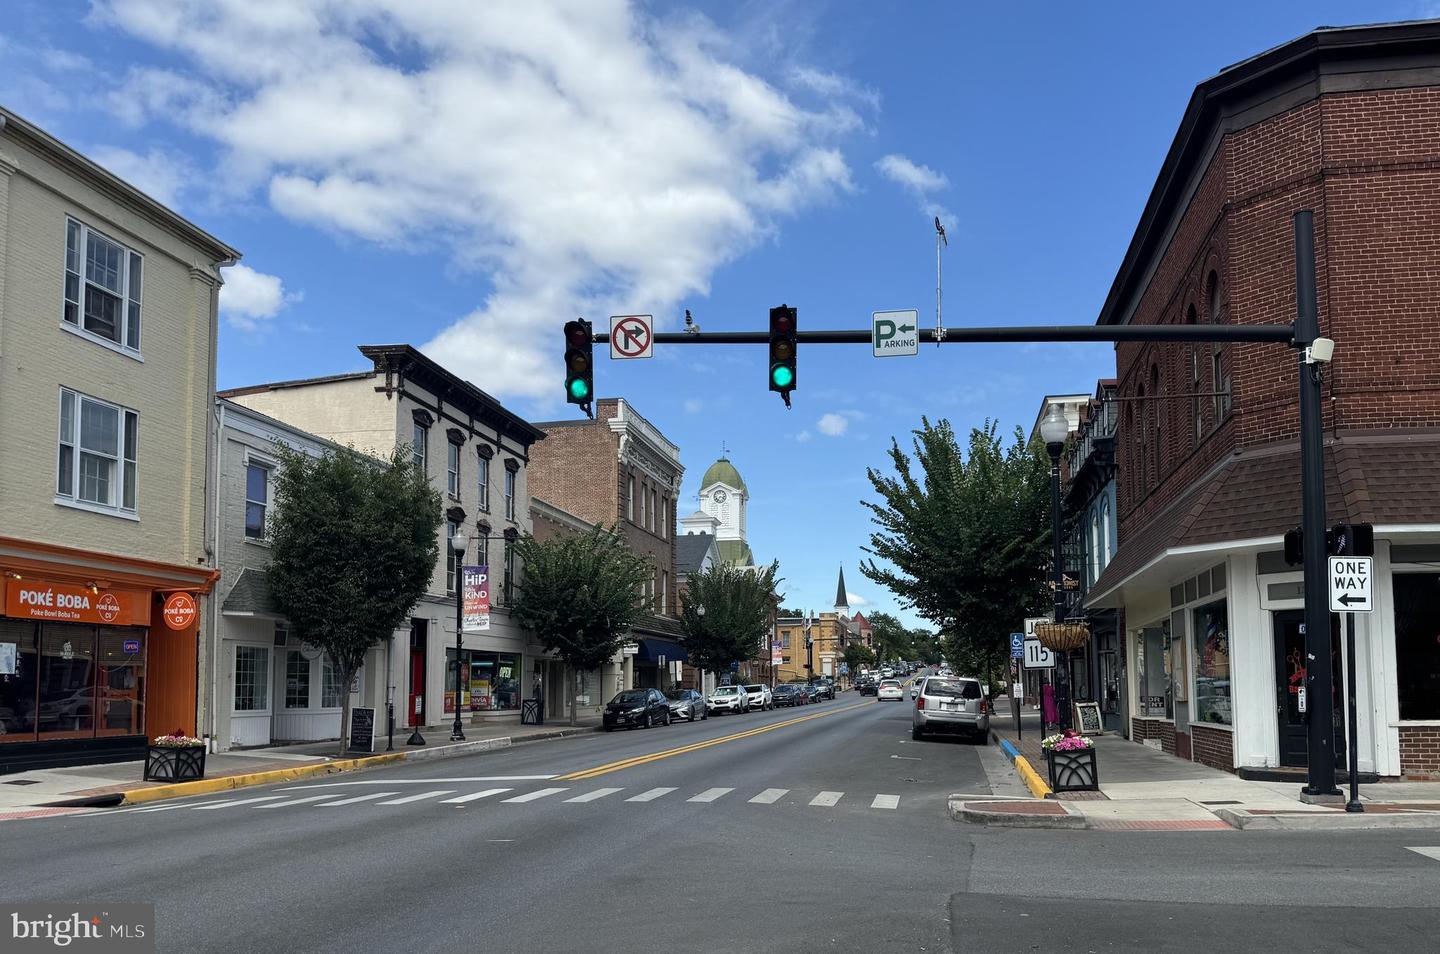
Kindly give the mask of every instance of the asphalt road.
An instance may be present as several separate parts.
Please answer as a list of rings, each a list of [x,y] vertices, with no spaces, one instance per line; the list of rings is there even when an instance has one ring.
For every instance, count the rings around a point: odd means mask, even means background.
[[[1421,833],[1354,833],[1338,836],[1227,832],[1121,833],[991,830],[955,823],[944,814],[949,792],[988,792],[979,747],[956,741],[911,742],[908,706],[847,694],[818,706],[530,745],[479,755],[125,809],[8,823],[0,832],[0,896],[7,901],[153,901],[158,905],[159,949],[166,952],[545,951],[1197,951],[1271,949],[1302,951],[1434,950],[1440,861],[1407,849],[1431,841]]]

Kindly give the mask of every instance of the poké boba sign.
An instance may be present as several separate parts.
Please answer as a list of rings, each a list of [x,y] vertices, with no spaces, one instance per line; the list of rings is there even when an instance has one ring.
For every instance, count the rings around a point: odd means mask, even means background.
[[[9,580],[5,593],[6,616],[50,621],[120,625],[149,625],[149,594],[144,592],[93,587],[81,584],[23,580]]]

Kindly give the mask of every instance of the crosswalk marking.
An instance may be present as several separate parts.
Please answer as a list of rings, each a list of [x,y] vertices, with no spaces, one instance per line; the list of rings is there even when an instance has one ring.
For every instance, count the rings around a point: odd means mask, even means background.
[[[841,792],[826,791],[822,791],[809,802],[809,806],[826,807],[831,807],[838,803],[845,793]]]
[[[334,798],[336,792],[330,792],[325,794],[292,799],[259,806],[262,809],[271,809],[287,807],[302,804],[322,801]]]
[[[898,809],[899,800],[899,796],[884,794],[877,794],[871,804],[870,808],[881,809],[888,809],[893,810]]]
[[[180,804],[173,804],[126,810],[138,813],[148,813],[164,811],[187,807],[199,807],[197,806],[188,806],[182,803]],[[209,805],[215,803],[205,803]]]
[[[1407,846],[1409,850],[1438,861],[1440,861],[1440,847],[1411,847]]]
[[[494,788],[455,797],[443,800],[440,804],[462,804],[511,791],[511,788]]]
[[[788,794],[788,789],[768,788],[748,801],[751,803],[760,804],[772,804]]]
[[[594,791],[565,800],[568,803],[583,803],[593,801],[624,790],[621,788],[601,788]]]
[[[398,794],[397,792],[391,791],[386,792],[379,792],[333,801],[322,803],[314,807],[338,807],[381,798]]]
[[[627,802],[649,802],[668,794],[677,790],[675,787],[657,787],[635,796],[626,799]]]
[[[383,806],[391,806],[407,804],[424,800],[444,795],[452,794],[453,790],[435,790],[395,799],[378,802],[377,804]]]
[[[194,807],[195,810],[213,810],[270,801],[285,798],[283,795],[268,796],[234,800],[216,803],[211,803]]]
[[[535,791],[503,800],[503,803],[526,803],[547,797],[551,795],[563,792],[569,790],[566,788],[546,788]]]
[[[734,788],[717,787],[719,788],[711,788],[686,800],[689,802],[696,803],[710,803],[731,792]]]

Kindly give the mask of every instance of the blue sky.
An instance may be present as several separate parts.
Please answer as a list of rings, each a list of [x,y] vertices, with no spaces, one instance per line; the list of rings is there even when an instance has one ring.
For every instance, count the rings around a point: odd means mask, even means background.
[[[8,0],[0,51],[0,101],[144,188],[246,254],[226,280],[219,371],[220,387],[358,369],[360,343],[411,341],[534,420],[562,416],[561,326],[569,317],[652,312],[671,331],[688,307],[705,330],[763,329],[770,305],[796,305],[801,329],[867,328],[871,310],[918,308],[923,325],[934,325],[934,213],[946,222],[946,325],[1094,322],[1193,86],[1223,67],[1318,27],[1437,15],[1435,2],[1213,2],[1203,9],[1160,3],[745,2],[687,5],[603,0],[460,3],[437,0]],[[660,348],[651,362],[597,362],[597,392],[626,397],[681,447],[688,473],[680,512],[694,510],[697,479],[725,444],[751,488],[750,541],[759,560],[780,559],[789,605],[828,609],[840,564],[860,608],[896,610],[897,601],[858,572],[869,530],[865,471],[925,416],[949,419],[962,433],[990,418],[1029,429],[1044,393],[1087,392],[1114,368],[1109,347],[933,346],[914,358],[873,359],[863,347],[803,346],[793,411],[767,390],[762,348]]]

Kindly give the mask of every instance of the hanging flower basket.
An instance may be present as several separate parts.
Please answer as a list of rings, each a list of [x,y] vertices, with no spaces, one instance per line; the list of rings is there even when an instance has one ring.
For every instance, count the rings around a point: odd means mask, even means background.
[[[1088,642],[1091,634],[1087,623],[1040,623],[1035,626],[1035,634],[1039,641],[1049,649],[1059,652],[1064,652],[1080,648]]]

